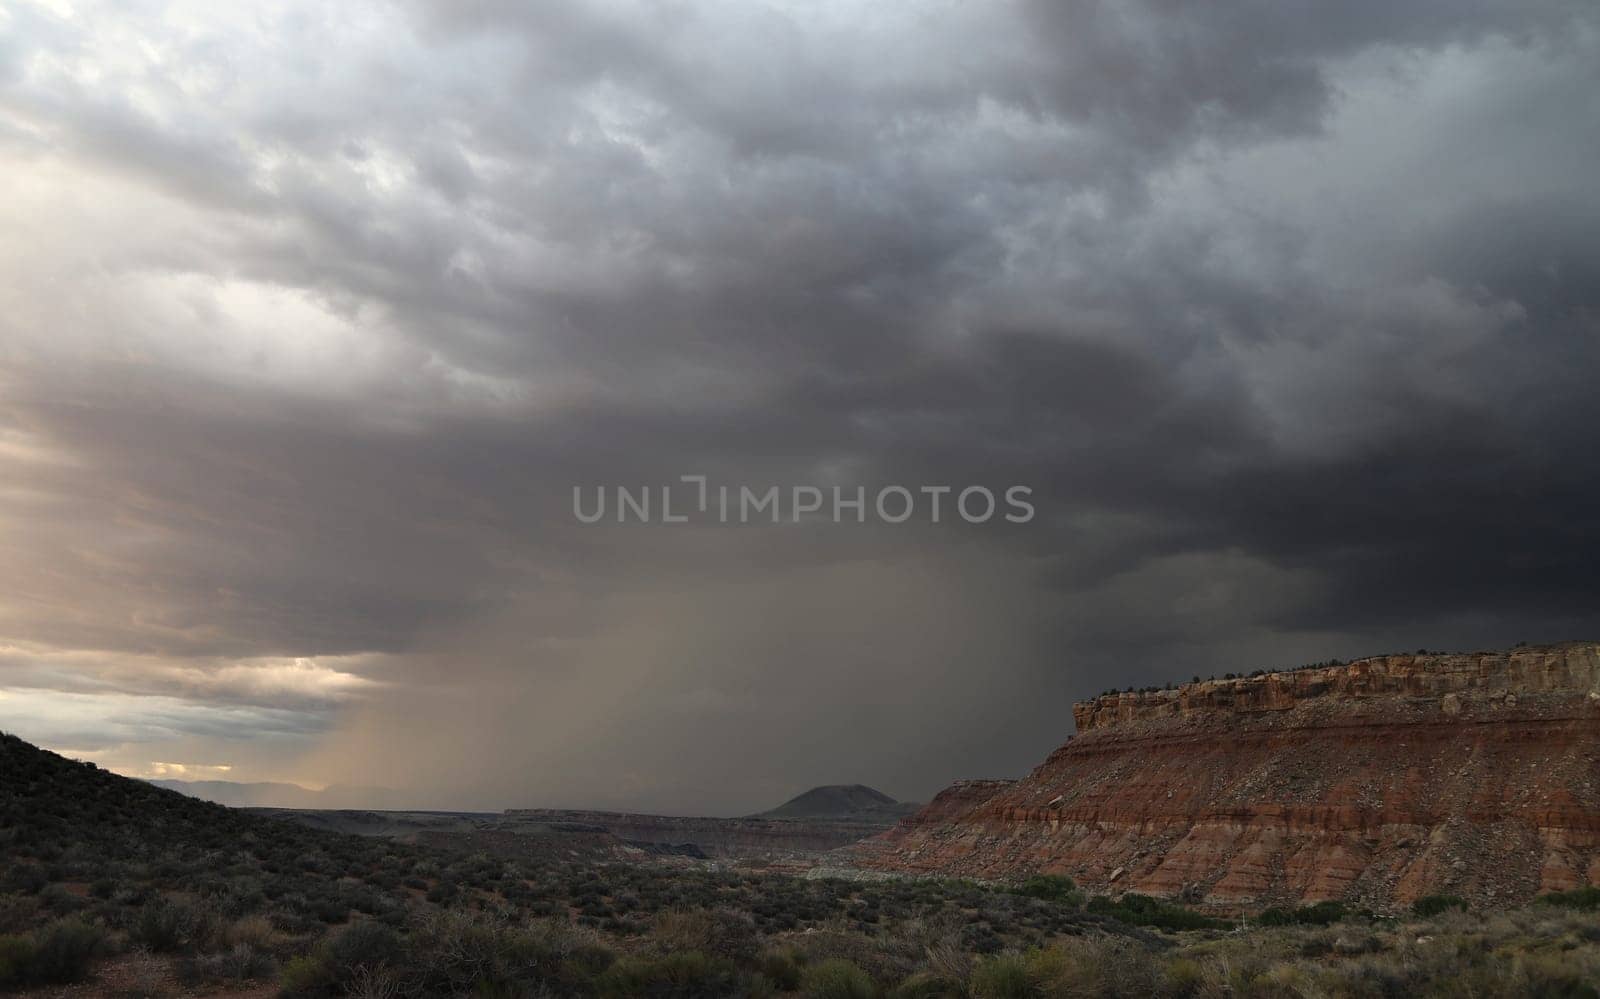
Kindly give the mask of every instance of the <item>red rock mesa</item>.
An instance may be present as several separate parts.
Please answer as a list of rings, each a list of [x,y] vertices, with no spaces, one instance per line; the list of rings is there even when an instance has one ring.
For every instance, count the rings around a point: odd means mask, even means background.
[[[844,861],[866,869],[1007,879],[1038,872],[1069,874],[1090,890],[1176,896],[1222,911],[1337,899],[1382,910],[1401,908],[1422,895],[1449,892],[1489,904],[1524,901],[1538,893],[1600,882],[1600,643],[1571,643],[1495,653],[1379,656],[1341,665],[1195,683],[1168,690],[1107,695],[1073,706],[1078,734],[1020,781],[961,781],[888,833],[841,851]]]

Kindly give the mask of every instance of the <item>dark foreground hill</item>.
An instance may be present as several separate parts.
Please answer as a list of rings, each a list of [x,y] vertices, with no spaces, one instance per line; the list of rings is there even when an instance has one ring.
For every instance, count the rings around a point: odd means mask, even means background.
[[[1127,948],[1146,949],[1155,939],[1113,917],[973,884],[853,883],[703,869],[606,859],[550,846],[549,837],[508,834],[487,845],[468,838],[455,850],[327,831],[233,810],[69,760],[0,734],[0,993],[38,986],[37,996],[249,995],[438,997],[460,995],[610,997],[764,995],[820,990],[841,981],[856,995],[891,988],[923,972],[933,949],[968,965],[976,955],[1092,931]],[[83,981],[69,993],[54,986]]]
[[[320,865],[358,869],[383,862],[390,854],[374,850],[358,839],[321,834],[313,830],[247,814],[140,781],[117,776],[86,762],[73,761],[33,746],[9,734],[0,734],[0,839],[10,883],[33,881],[47,872],[90,874],[135,874],[152,885],[174,884],[196,863],[238,877],[250,873],[280,878],[297,888],[326,881],[312,876]]]

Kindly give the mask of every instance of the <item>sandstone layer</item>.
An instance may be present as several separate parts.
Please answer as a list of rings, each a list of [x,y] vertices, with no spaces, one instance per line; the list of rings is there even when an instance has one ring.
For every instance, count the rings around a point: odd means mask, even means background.
[[[1020,781],[959,782],[888,833],[839,852],[843,861],[864,869],[1005,879],[1036,873],[1067,873],[1092,891],[1140,891],[1229,911],[1337,899],[1388,911],[1403,907],[1421,895],[1449,892],[1487,903],[1521,902],[1539,893],[1600,882],[1600,644],[1571,643],[1497,653],[1380,656],[1341,665],[1190,684],[1170,690],[1108,695],[1073,706],[1078,733]]]

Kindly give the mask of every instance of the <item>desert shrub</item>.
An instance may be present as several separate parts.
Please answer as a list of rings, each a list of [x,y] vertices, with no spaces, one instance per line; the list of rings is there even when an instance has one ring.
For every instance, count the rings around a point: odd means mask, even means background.
[[[1036,995],[1030,975],[1029,963],[1025,956],[1014,952],[1007,952],[984,958],[977,963],[969,982],[970,989],[975,999],[1029,999]]]
[[[1156,994],[1162,987],[1162,976],[1156,963],[1144,948],[1125,938],[1103,937],[1081,937],[1062,941],[1048,948],[1029,951],[1024,957],[1027,977],[1033,991],[1029,994],[1048,996],[1091,995],[1108,999],[1120,997],[1142,997]]]
[[[221,940],[229,948],[247,945],[258,951],[270,952],[278,942],[279,937],[271,923],[266,917],[259,915],[252,915],[235,920],[223,930]]]
[[[327,957],[337,976],[342,980],[348,979],[348,973],[359,967],[375,968],[398,965],[402,962],[406,951],[404,942],[393,929],[383,924],[371,922],[356,922],[335,934],[327,941]]]
[[[799,988],[802,977],[802,970],[793,952],[770,950],[762,953],[757,959],[755,966],[759,974],[782,990],[792,992]]]
[[[67,918],[52,923],[35,934],[33,951],[22,967],[22,980],[43,984],[60,984],[80,981],[86,977],[93,959],[102,948],[106,937],[105,931],[75,918]]]
[[[26,934],[41,923],[42,919],[37,898],[13,895],[0,897],[0,934]]]
[[[49,879],[42,865],[29,861],[9,863],[4,875],[0,880],[0,889],[25,894],[36,894],[45,888]]]
[[[889,993],[890,999],[965,999],[967,991],[963,983],[932,972],[920,972],[907,978]]]
[[[20,934],[0,935],[0,987],[14,986],[24,984],[37,948],[32,936]]]
[[[494,989],[520,981],[537,981],[549,975],[560,959],[559,955],[541,947],[533,937],[519,932],[508,925],[462,912],[444,912],[431,918],[412,935],[412,958],[424,968],[424,987],[430,992],[452,994],[477,988]]]
[[[214,911],[203,905],[171,899],[156,899],[145,904],[139,911],[128,928],[129,938],[133,943],[158,953],[205,949],[221,932],[220,920]]]
[[[269,979],[276,975],[277,965],[271,956],[246,943],[240,943],[221,953],[186,957],[177,964],[177,973],[180,980],[190,985]]]
[[[1169,962],[1162,971],[1163,985],[1163,992],[1178,999],[1186,999],[1199,993],[1205,980],[1205,973],[1200,963],[1190,958],[1178,958]]]
[[[380,972],[386,973],[405,964],[406,944],[390,926],[374,922],[356,922],[321,941],[311,953],[293,959],[284,966],[279,978],[281,994],[286,997],[315,997],[349,994],[358,982],[372,982]]]
[[[1451,909],[1467,910],[1468,906],[1467,902],[1460,897],[1446,894],[1435,894],[1421,897],[1414,901],[1411,908],[1413,915],[1424,918],[1431,918]]]
[[[269,912],[268,919],[273,927],[285,933],[296,935],[302,935],[322,930],[321,921],[297,909],[275,908]]]
[[[841,958],[831,958],[807,967],[802,976],[801,993],[809,999],[873,999],[877,994],[877,989],[871,977],[856,964]]]
[[[79,911],[86,907],[88,903],[73,893],[63,884],[49,884],[38,893],[39,903],[51,913],[57,915],[68,915]]]
[[[604,972],[615,962],[615,954],[593,935],[549,919],[518,928],[498,919],[457,911],[433,914],[414,931],[409,942],[411,955],[419,977],[419,986],[425,994],[462,994],[474,991],[505,991],[517,994],[544,989],[566,994]]]
[[[1600,999],[1600,991],[1595,987],[1597,969],[1591,964],[1586,968],[1564,956],[1549,954],[1528,954],[1513,962],[1511,971],[1520,981],[1516,984],[1528,995],[1548,999]]]
[[[616,962],[601,975],[598,981],[598,994],[609,999],[632,999],[639,997],[658,999],[711,999],[740,995],[740,980],[733,962],[696,951],[679,951],[655,957],[630,957]]]
[[[754,920],[746,913],[720,908],[669,911],[661,913],[656,919],[653,937],[667,951],[683,950],[696,951],[738,962],[747,962],[756,954],[757,936]]]
[[[875,981],[897,981],[916,970],[922,956],[920,952],[908,953],[904,942],[882,936],[871,936],[836,924],[815,930],[793,940],[793,945],[805,965],[810,966],[836,959],[855,965]]]
[[[280,994],[288,999],[307,999],[331,994],[335,984],[335,976],[325,953],[321,951],[291,959],[281,970],[279,978]]]

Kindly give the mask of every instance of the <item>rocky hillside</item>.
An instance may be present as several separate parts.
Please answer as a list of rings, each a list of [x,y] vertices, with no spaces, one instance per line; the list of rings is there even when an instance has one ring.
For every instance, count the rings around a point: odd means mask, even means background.
[[[863,868],[1005,879],[1038,872],[1069,874],[1095,891],[1132,890],[1231,910],[1335,899],[1391,910],[1429,893],[1451,893],[1494,905],[1523,901],[1541,892],[1600,883],[1600,644],[1570,643],[1498,653],[1380,656],[1341,665],[1187,684],[1177,689],[1108,695],[1073,706],[1079,733],[1022,780],[959,783],[887,834],[842,852],[847,861]]]

